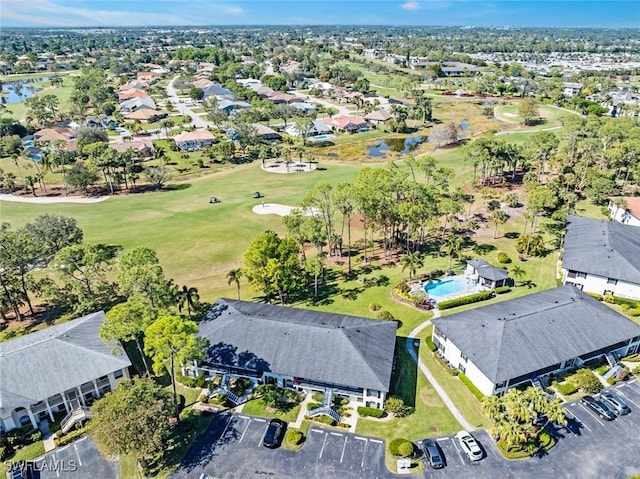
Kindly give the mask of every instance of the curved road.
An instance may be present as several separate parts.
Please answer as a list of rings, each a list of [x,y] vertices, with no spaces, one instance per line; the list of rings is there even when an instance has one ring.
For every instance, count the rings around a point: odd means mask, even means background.
[[[205,128],[211,124],[203,119],[199,115],[195,113],[184,103],[180,103],[178,95],[175,89],[174,84],[175,80],[180,76],[176,75],[169,83],[167,87],[168,101],[172,103],[175,107],[177,111],[184,115],[190,116],[195,127],[200,128]]]
[[[414,340],[419,332],[431,324],[431,320],[427,320],[417,326],[410,332],[406,341],[406,348],[412,358],[417,364],[420,370],[432,385],[445,404],[452,414],[465,430],[469,431],[473,431],[475,428],[465,419],[461,413],[453,403],[444,389],[439,384],[435,378],[423,362],[419,357],[415,348],[414,347]],[[433,318],[436,318],[440,317],[440,311],[435,309]]]

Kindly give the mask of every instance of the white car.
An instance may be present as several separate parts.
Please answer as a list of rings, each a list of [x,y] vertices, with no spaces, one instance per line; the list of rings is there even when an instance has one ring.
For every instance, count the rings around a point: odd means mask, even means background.
[[[472,461],[477,461],[482,459],[483,455],[482,450],[476,440],[471,436],[469,432],[465,431],[460,431],[455,436],[458,440],[463,451],[469,458]]]

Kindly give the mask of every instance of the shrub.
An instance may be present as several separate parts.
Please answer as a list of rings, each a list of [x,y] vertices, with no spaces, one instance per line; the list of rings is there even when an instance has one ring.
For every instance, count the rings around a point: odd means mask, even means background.
[[[396,438],[389,442],[389,452],[394,456],[400,456],[405,457],[401,453],[406,451],[410,446],[411,450],[410,455],[413,451],[413,444],[409,441],[403,438]]]
[[[322,402],[324,397],[323,393],[318,392],[314,392],[313,394],[312,392],[312,400],[315,402],[321,403]]]
[[[325,415],[319,415],[321,416],[316,416],[310,419],[312,419],[312,420],[323,424],[330,425],[332,426],[336,424],[335,420],[329,416]]]
[[[614,296],[611,294],[606,294],[604,297],[604,302],[611,304],[614,304]]]
[[[42,432],[39,430],[29,436],[28,441],[32,443],[35,442],[42,440]]]
[[[508,264],[512,262],[511,258],[509,257],[507,253],[503,252],[499,252],[497,257],[500,264]]]
[[[369,407],[358,407],[357,411],[360,416],[365,417],[370,417],[379,418],[383,417],[384,413],[384,411],[380,409]]]
[[[485,291],[482,292],[449,300],[438,302],[438,310],[443,310],[448,309],[459,306],[473,303],[490,299],[494,296],[494,291]]]
[[[591,370],[583,368],[579,370],[573,375],[572,380],[578,388],[582,389],[585,393],[592,394],[597,393],[604,388],[603,387],[599,380]]]
[[[204,394],[201,394],[198,399],[198,400],[201,404],[205,404],[208,403],[208,396]]]
[[[396,287],[400,292],[405,293],[409,293],[411,289],[407,283],[406,281],[401,281]]]
[[[49,428],[50,432],[55,433],[61,430],[61,426],[59,421],[56,421],[49,424]]]
[[[4,461],[10,455],[10,451],[9,446],[3,446],[1,447],[0,448],[0,461]]]
[[[395,396],[389,396],[385,401],[383,407],[386,412],[392,414],[397,417],[405,417],[413,413],[413,408],[406,406],[402,398]]]
[[[318,402],[319,403],[314,402],[311,402],[307,403],[307,410],[311,411],[312,410],[322,407],[322,403]]]
[[[424,338],[424,341],[430,351],[435,352],[437,349],[437,347],[430,336],[428,336]]]
[[[63,446],[84,435],[88,433],[86,426],[79,429],[74,430],[66,434],[59,438],[55,441],[57,446],[59,447]]]
[[[195,381],[195,387],[202,388],[205,386],[205,381],[206,383],[205,377],[200,375],[196,377],[194,383]]]
[[[630,309],[627,313],[628,315],[632,317],[636,317],[640,316],[640,308],[635,308],[637,309]]]
[[[497,294],[502,294],[509,293],[511,290],[512,289],[508,286],[503,286],[495,289],[494,292]]]
[[[412,456],[414,449],[413,443],[407,442],[401,444],[398,448],[399,455],[406,458]]]
[[[604,298],[603,295],[598,294],[596,293],[592,293],[586,292],[587,295],[590,296],[595,299],[599,301],[603,301]]]
[[[621,359],[624,361],[631,361],[635,362],[636,361],[640,361],[640,352],[637,352],[626,356]]]
[[[633,374],[637,376],[640,376],[640,366],[636,366],[632,371]]]
[[[369,310],[372,311],[379,311],[382,307],[383,306],[379,303],[375,302],[369,304]]]
[[[299,445],[302,441],[304,436],[302,432],[303,431],[301,431],[297,429],[289,429],[286,433],[285,438],[286,442],[291,445],[295,446]]]
[[[376,315],[376,319],[390,321],[396,320],[393,316],[389,311],[385,310],[380,310]]]
[[[484,395],[463,373],[458,373],[458,377],[468,388],[474,395],[478,400],[482,400],[484,397]]]
[[[192,387],[192,388],[196,386],[196,379],[188,376],[178,375],[176,375],[176,381],[182,384],[187,387]]]
[[[563,395],[569,395],[573,394],[577,391],[577,387],[572,383],[571,382],[559,383],[557,381],[553,381],[553,386]]]
[[[631,308],[639,308],[640,306],[640,301],[624,298],[614,296],[610,295],[612,299],[612,302],[619,305],[627,305]]]
[[[610,370],[610,366],[606,365],[602,365],[595,370],[597,374],[601,375],[601,376],[605,374],[606,372]]]
[[[449,374],[453,376],[457,376],[459,372],[459,371],[451,366],[445,361],[437,354],[435,354],[434,357],[442,366]]]
[[[606,382],[610,385],[613,385],[620,381],[617,377],[609,377],[611,378],[607,378]]]

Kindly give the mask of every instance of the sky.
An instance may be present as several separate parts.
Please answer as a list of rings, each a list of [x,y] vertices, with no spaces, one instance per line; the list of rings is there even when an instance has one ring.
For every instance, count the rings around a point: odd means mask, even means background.
[[[623,27],[640,28],[640,0],[492,0],[257,0],[0,0],[0,27],[56,27],[202,25],[400,25],[453,26],[565,27]]]

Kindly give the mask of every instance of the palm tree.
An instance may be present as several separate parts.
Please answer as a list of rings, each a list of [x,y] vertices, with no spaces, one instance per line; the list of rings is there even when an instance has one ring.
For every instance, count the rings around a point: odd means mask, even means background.
[[[518,279],[522,278],[525,274],[525,271],[517,265],[516,265],[512,268],[511,272],[517,284],[518,280]]]
[[[418,268],[421,268],[424,264],[424,258],[420,252],[415,252],[405,255],[401,260],[402,269],[403,273],[407,268],[409,272],[409,282],[411,282],[413,277],[416,273]]]
[[[230,285],[235,282],[237,289],[238,300],[240,300],[240,280],[244,275],[244,274],[241,268],[237,268],[229,271],[226,276],[227,281],[229,286]]]
[[[180,311],[181,313],[185,306],[187,307],[188,315],[191,319],[191,311],[195,310],[200,298],[198,292],[197,288],[183,285],[182,289],[178,291],[176,299],[177,299],[179,313]]]
[[[502,410],[501,397],[493,395],[485,397],[482,401],[482,409],[489,417],[495,421],[502,416]]]
[[[447,241],[444,246],[444,250],[449,258],[449,270],[452,266],[452,259],[454,255],[459,257],[461,252],[462,246],[462,242],[460,238],[452,234],[448,237]]]
[[[503,210],[501,209],[497,209],[499,210],[495,210],[492,214],[492,221],[494,222],[495,226],[493,237],[493,239],[495,239],[497,234],[498,225],[503,224],[507,221],[508,217],[507,213]]]

